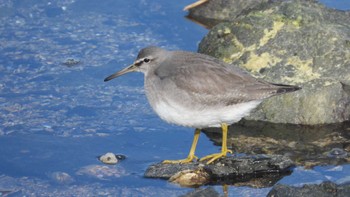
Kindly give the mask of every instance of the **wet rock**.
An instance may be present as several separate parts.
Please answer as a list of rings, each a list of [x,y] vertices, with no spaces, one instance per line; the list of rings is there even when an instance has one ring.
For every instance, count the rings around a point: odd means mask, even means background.
[[[117,155],[113,153],[109,153],[111,152],[107,153],[98,157],[99,160],[103,163],[112,165],[116,164],[120,161],[126,159],[126,156],[122,155]]]
[[[145,177],[150,178],[157,178],[168,179],[173,176],[177,173],[181,171],[188,170],[193,170],[199,167],[199,163],[178,164],[168,164],[159,163],[149,166],[144,175]]]
[[[176,183],[183,187],[198,187],[205,184],[209,182],[210,177],[209,173],[204,169],[206,168],[199,167],[193,170],[185,170],[178,172],[169,178],[169,181],[173,183]]]
[[[280,1],[258,4],[252,9],[248,9],[236,17],[225,16],[224,20],[228,21],[216,25],[199,44],[199,52],[213,56],[241,67],[257,77],[275,83],[294,84],[302,86],[303,90],[266,100],[246,119],[253,120],[262,120],[277,123],[288,123],[309,125],[335,123],[350,120],[350,42],[349,38],[350,30],[348,23],[350,12],[339,11],[326,8],[317,2],[298,0],[294,1]],[[226,5],[222,9],[227,9],[232,6]],[[234,6],[238,6],[235,1]]]
[[[227,144],[236,153],[243,153],[251,155],[261,154],[274,155],[287,155],[296,165],[308,168],[319,165],[342,165],[350,162],[350,136],[349,134],[350,122],[317,126],[305,126],[289,124],[277,124],[259,121],[249,121],[245,120],[233,125],[229,127]],[[222,141],[222,136],[221,129],[210,128],[203,131],[208,138],[213,141],[215,145],[220,146]]]
[[[198,162],[187,164],[166,164],[160,163],[152,165],[147,169],[144,176],[148,178],[161,178],[168,179],[177,173],[186,170],[190,170],[194,171],[202,167],[210,177],[208,183],[209,184],[232,184],[240,182],[249,182],[249,180],[259,178],[266,178],[272,181],[266,181],[270,184],[278,180],[285,175],[290,173],[290,169],[293,165],[293,163],[287,156],[273,155],[268,156],[264,155],[259,155],[255,156],[229,157],[219,159],[213,164],[207,165]]]
[[[64,65],[68,67],[72,67],[80,64],[82,62],[78,59],[74,58],[68,58],[63,62],[63,66]]]
[[[268,194],[267,196],[272,197],[277,197],[281,196],[286,197],[298,196],[319,197],[343,197],[350,196],[350,184],[338,185],[335,184],[331,182],[324,182],[318,185],[315,184],[305,185],[301,187],[297,187],[284,185],[277,184]]]
[[[338,148],[333,148],[332,150],[328,152],[327,156],[331,158],[345,158],[349,155],[348,154],[344,149]]]

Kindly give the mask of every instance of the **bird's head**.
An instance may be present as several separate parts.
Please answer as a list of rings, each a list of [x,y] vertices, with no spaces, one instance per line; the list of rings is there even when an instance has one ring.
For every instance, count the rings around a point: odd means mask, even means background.
[[[152,47],[147,47],[142,49],[139,53],[134,63],[119,71],[111,75],[104,79],[105,82],[125,74],[127,73],[136,71],[137,72],[141,72],[146,73],[151,70],[156,68],[164,59],[167,51],[163,49],[156,47],[150,46]]]

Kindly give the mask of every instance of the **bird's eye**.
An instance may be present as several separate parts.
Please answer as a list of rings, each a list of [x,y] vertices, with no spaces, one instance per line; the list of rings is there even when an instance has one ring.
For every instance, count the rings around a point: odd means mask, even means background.
[[[145,58],[142,60],[146,63],[150,62],[150,59],[149,58]]]

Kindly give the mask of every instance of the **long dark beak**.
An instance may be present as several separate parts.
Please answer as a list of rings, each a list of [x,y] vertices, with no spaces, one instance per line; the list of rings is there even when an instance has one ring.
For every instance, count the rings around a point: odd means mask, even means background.
[[[133,65],[130,65],[127,67],[111,75],[105,78],[104,81],[106,82],[120,76],[130,72],[136,71],[137,67],[136,68],[135,64],[131,64]]]

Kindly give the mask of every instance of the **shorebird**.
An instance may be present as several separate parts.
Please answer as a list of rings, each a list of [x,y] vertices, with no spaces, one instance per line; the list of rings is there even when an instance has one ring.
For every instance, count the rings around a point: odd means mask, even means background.
[[[144,86],[146,95],[149,102],[154,111],[159,115],[159,117],[167,122],[182,126],[195,128],[194,137],[190,151],[187,158],[179,160],[164,160],[163,163],[188,163],[198,158],[195,154],[197,144],[201,129],[212,127],[222,127],[222,145],[221,152],[208,155],[200,159],[200,161],[205,161],[209,164],[220,158],[225,156],[232,151],[227,148],[227,137],[228,125],[233,124],[249,114],[251,110],[255,108],[265,99],[273,96],[295,91],[301,88],[296,86],[269,83],[260,79],[255,78],[238,67],[233,65],[228,64],[220,60],[210,56],[198,53],[179,51],[170,51],[156,47],[147,47],[140,51],[134,63],[127,67],[107,77],[104,81],[108,81],[127,73],[135,71],[144,73]]]

